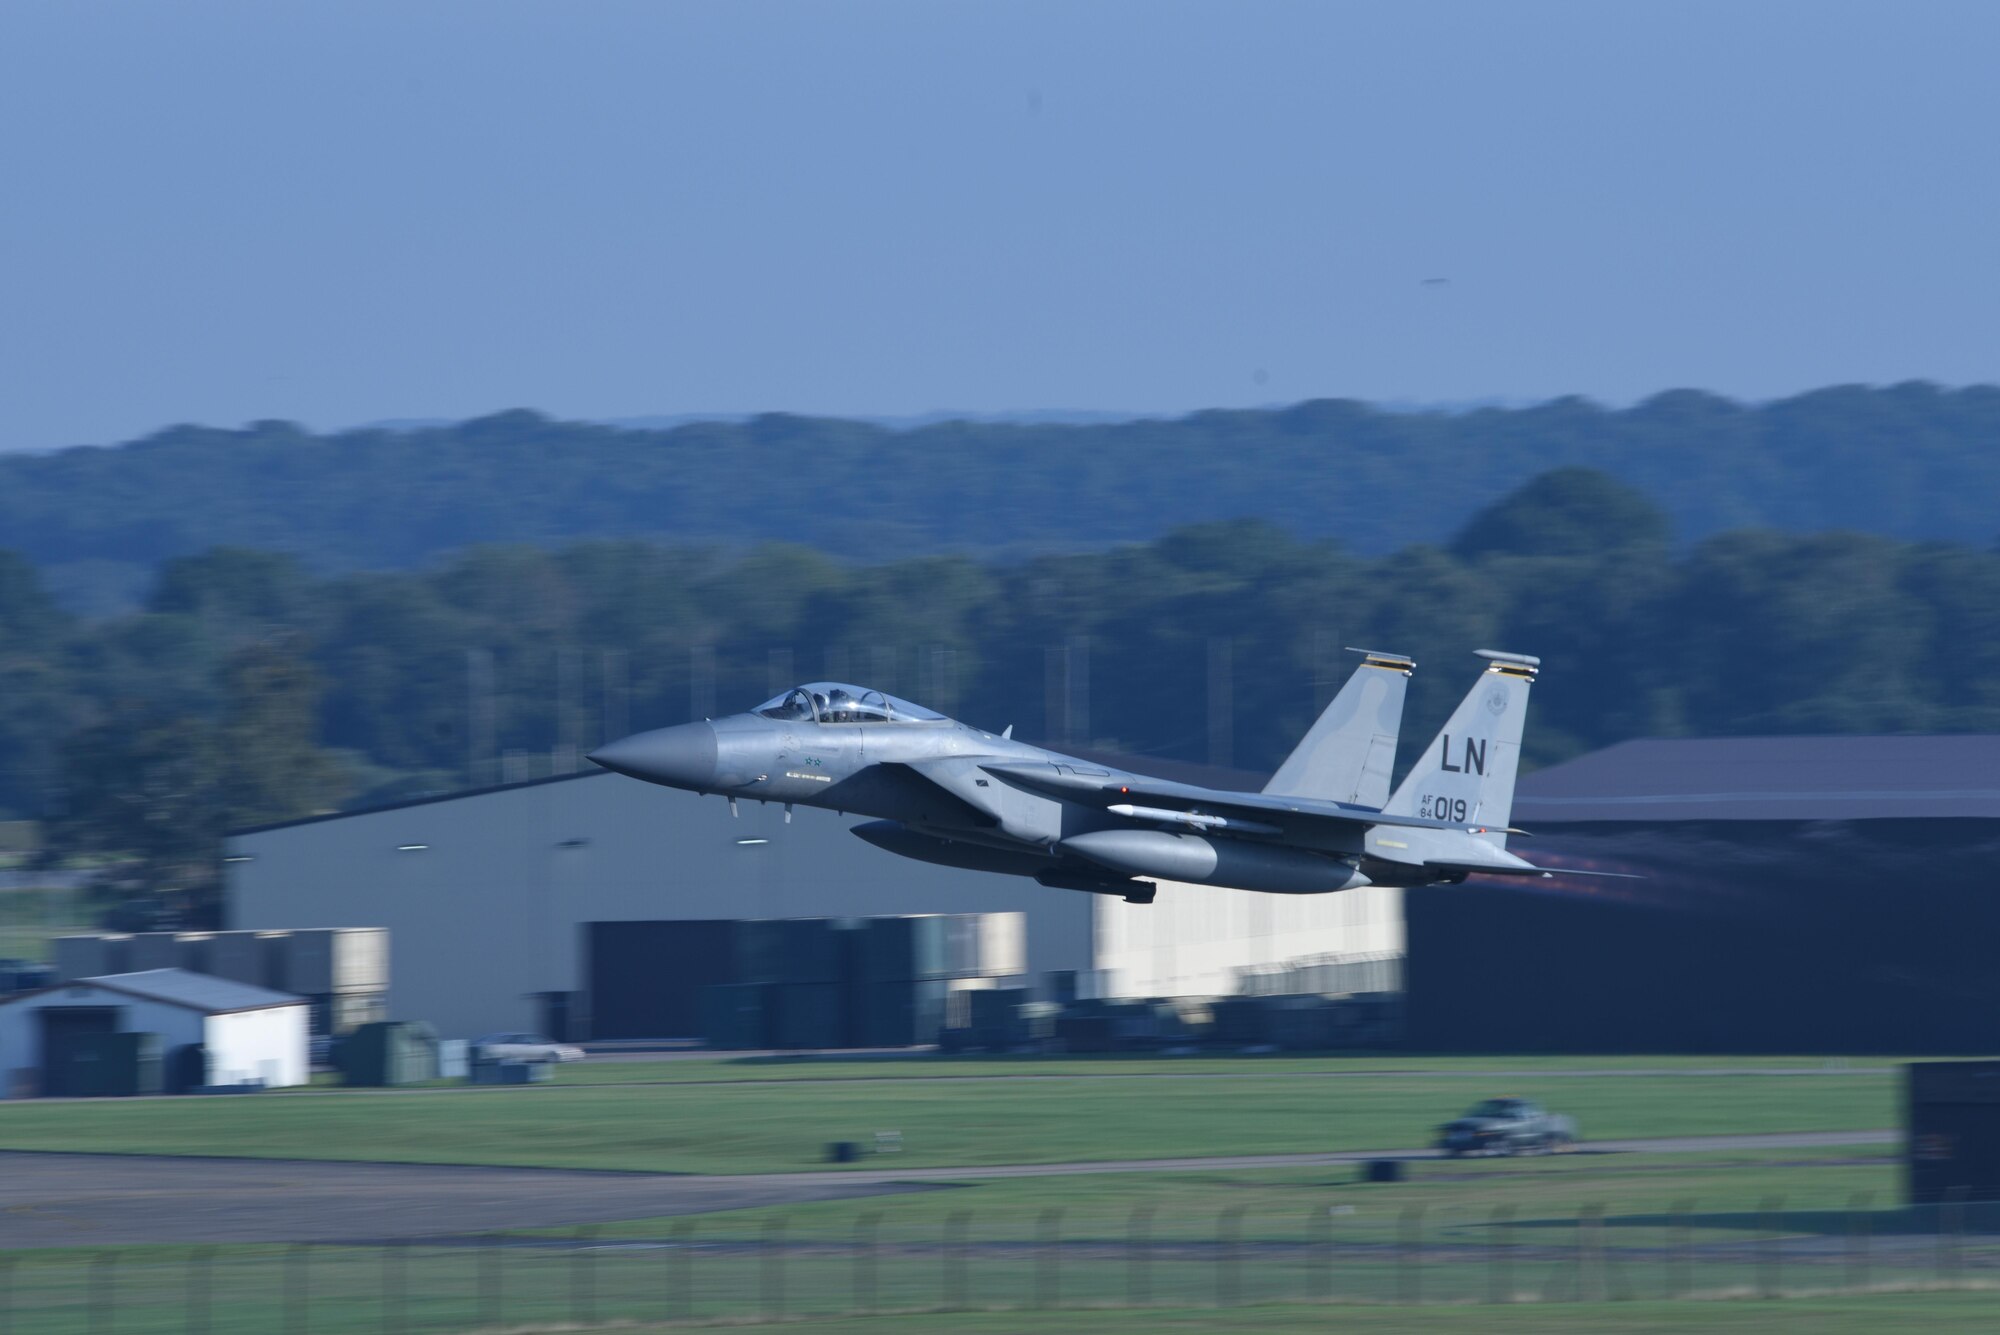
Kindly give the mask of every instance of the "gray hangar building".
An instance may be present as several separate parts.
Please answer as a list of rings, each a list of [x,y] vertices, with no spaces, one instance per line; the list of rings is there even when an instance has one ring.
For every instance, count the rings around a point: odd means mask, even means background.
[[[1464,1050],[1925,1053],[2000,1052],[2000,736],[1737,737],[1626,742],[1523,777],[1512,820],[1535,835],[1512,846],[1539,863],[1639,875],[1639,880],[1569,877],[1534,883],[1477,882],[1420,889],[1407,896],[1407,1040],[1418,1047]]]
[[[390,930],[396,1016],[430,1020],[451,1036],[542,1026],[591,989],[591,925],[639,921],[1023,910],[1029,974],[1074,969],[1110,996],[1209,996],[1238,992],[1241,976],[1307,960],[1400,961],[1408,1044],[1426,1050],[1980,1052],[2000,1050],[2000,736],[1894,736],[1643,740],[1621,744],[1521,777],[1513,821],[1533,834],[1514,846],[1541,865],[1627,873],[1637,880],[1578,876],[1290,897],[1164,883],[1151,906],[896,858],[848,834],[852,818],[801,808],[789,824],[775,807],[708,800],[602,773],[572,775],[239,832],[229,840],[229,927],[259,929],[382,925]],[[1256,788],[1263,776],[1119,758],[1126,767],[1220,787]]]
[[[592,932],[594,923],[1016,911],[1025,914],[1025,964],[1031,981],[1050,971],[1077,971],[1087,992],[1119,996],[1205,996],[1235,992],[1238,970],[1267,968],[1304,956],[1393,961],[1402,952],[1402,890],[1374,887],[1328,896],[1259,895],[1163,882],[1153,905],[1041,886],[1030,880],[911,861],[874,848],[848,832],[857,818],[800,807],[788,823],[779,808],[745,801],[734,818],[725,802],[595,771],[240,831],[228,840],[227,925],[241,929],[371,926],[389,929],[393,1016],[430,1021],[448,1037],[514,1029],[575,1029],[557,1018],[590,1008]],[[1164,777],[1217,781],[1218,771],[1161,762],[1149,766]],[[596,1014],[583,1024],[601,1037],[618,1033],[613,1018]],[[1238,787],[1256,787],[1262,777],[1226,771]]]

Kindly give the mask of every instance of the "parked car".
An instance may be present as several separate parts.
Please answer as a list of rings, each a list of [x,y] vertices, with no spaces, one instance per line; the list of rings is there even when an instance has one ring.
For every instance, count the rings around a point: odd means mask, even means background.
[[[473,1060],[519,1062],[570,1062],[582,1060],[585,1055],[582,1049],[570,1045],[560,1044],[539,1035],[524,1033],[496,1033],[476,1039],[471,1046]]]
[[[1440,1127],[1436,1145],[1450,1156],[1478,1153],[1489,1154],[1554,1153],[1577,1140],[1577,1127],[1573,1119],[1548,1112],[1531,1102],[1516,1098],[1494,1098],[1479,1103],[1461,1117]]]

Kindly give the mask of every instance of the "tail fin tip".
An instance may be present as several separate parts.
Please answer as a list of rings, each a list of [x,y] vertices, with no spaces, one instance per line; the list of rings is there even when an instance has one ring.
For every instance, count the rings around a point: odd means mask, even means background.
[[[1266,793],[1313,797],[1378,810],[1388,801],[1407,683],[1414,671],[1414,659],[1401,655],[1354,649],[1364,660],[1265,786]]]
[[[1511,667],[1525,670],[1524,675],[1532,677],[1538,673],[1542,659],[1536,656],[1517,654],[1487,649],[1475,650],[1475,655],[1487,660],[1495,666],[1492,670],[1505,670]]]
[[[1364,665],[1403,671],[1407,674],[1413,673],[1416,664],[1413,658],[1397,654],[1349,646],[1345,651],[1362,655],[1364,659]]]
[[[1539,658],[1491,650],[1478,651],[1487,664],[1434,741],[1420,756],[1383,809],[1391,813],[1483,827],[1481,837],[1502,848],[1511,829],[1510,817],[1528,696],[1539,671]]]

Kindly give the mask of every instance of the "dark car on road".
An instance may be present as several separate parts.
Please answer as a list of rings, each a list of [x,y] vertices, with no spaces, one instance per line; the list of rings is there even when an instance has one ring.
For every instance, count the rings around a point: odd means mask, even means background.
[[[1513,1098],[1494,1098],[1479,1103],[1461,1117],[1440,1127],[1436,1145],[1448,1155],[1542,1153],[1556,1152],[1577,1140],[1577,1128],[1572,1118],[1550,1113],[1528,1100]]]

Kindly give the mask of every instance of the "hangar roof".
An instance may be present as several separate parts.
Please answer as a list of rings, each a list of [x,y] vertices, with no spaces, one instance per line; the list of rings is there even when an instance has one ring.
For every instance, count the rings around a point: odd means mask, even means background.
[[[1948,736],[1819,736],[1636,740],[1623,743],[1521,777],[1512,819],[1525,827],[1571,822],[1694,820],[1846,820],[1880,818],[2000,818],[2000,735]]]
[[[0,999],[1,1004],[68,988],[87,987],[177,1006],[212,1015],[305,1004],[304,998],[252,985],[178,969],[159,969],[74,980]]]

